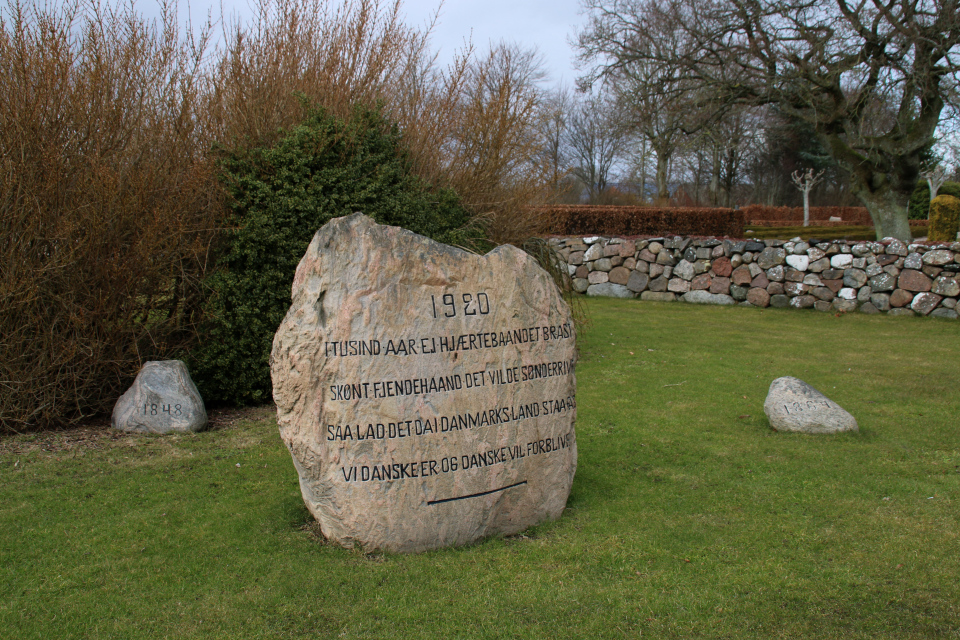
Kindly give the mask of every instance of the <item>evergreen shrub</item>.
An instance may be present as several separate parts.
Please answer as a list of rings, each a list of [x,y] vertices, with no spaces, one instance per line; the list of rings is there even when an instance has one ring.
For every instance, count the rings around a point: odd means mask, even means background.
[[[930,190],[928,182],[924,179],[920,179],[909,201],[909,212],[908,217],[912,220],[927,220],[930,208]],[[960,183],[947,181],[942,185],[938,191],[938,195],[949,195],[955,197],[960,198]]]
[[[232,217],[215,273],[207,280],[211,291],[200,347],[192,353],[192,368],[197,385],[207,403],[241,405],[265,403],[271,400],[269,361],[272,339],[290,304],[291,287],[296,267],[317,230],[330,219],[360,211],[384,224],[400,226],[448,244],[464,244],[476,239],[477,232],[470,230],[470,217],[452,190],[432,189],[413,173],[399,130],[374,109],[357,106],[345,121],[320,108],[311,110],[306,120],[283,135],[276,144],[268,148],[250,148],[224,153],[221,162],[222,180],[231,199]]]
[[[930,204],[930,218],[928,230],[928,240],[934,242],[951,242],[956,241],[958,231],[960,231],[960,198],[945,194],[936,197]]]

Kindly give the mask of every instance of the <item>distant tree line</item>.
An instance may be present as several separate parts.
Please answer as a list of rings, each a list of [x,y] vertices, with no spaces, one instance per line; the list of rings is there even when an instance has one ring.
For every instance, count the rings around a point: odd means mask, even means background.
[[[811,204],[862,205],[871,213],[878,235],[908,238],[907,207],[923,168],[949,159],[934,155],[935,135],[956,116],[960,42],[960,11],[957,0],[738,0],[583,0],[589,23],[576,34],[575,45],[585,72],[577,92],[559,90],[547,100],[551,135],[544,159],[558,167],[565,163],[568,172],[554,171],[556,199],[566,202],[578,199],[600,202],[630,199],[660,203],[675,201],[721,205],[746,203],[799,204],[803,194],[791,184],[791,174],[800,169],[823,173],[821,182],[810,192]]]

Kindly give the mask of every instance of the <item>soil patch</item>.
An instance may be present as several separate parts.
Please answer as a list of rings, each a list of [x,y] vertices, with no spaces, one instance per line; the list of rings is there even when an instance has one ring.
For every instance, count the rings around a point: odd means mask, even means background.
[[[0,455],[18,455],[35,451],[53,453],[71,451],[79,448],[86,449],[101,449],[110,444],[130,437],[130,434],[110,428],[110,415],[87,418],[76,425],[61,429],[0,436]],[[228,429],[243,421],[254,421],[277,415],[275,407],[271,404],[253,407],[216,409],[208,411],[208,430],[221,430]]]

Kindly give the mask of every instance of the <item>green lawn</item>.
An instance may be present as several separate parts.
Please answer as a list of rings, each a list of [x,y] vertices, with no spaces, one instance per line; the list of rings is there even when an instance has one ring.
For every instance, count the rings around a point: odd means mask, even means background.
[[[580,340],[578,415],[579,467],[567,511],[561,519],[515,537],[412,556],[369,554],[341,549],[319,541],[300,498],[295,471],[269,413],[206,433],[171,437],[93,435],[87,444],[63,449],[71,434],[0,439],[0,627],[7,638],[960,638],[960,429],[957,422],[960,330],[958,321],[589,299],[585,306],[592,322]],[[825,436],[774,433],[761,410],[770,380],[783,375],[800,376],[856,415],[861,433]]]

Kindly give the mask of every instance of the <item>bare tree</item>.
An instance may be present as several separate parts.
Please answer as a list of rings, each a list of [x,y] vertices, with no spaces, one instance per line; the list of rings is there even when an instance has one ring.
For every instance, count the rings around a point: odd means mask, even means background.
[[[622,106],[624,116],[632,129],[648,143],[656,159],[656,177],[657,201],[663,205],[670,199],[669,170],[675,155],[690,133],[695,132],[704,122],[694,105],[698,102],[697,86],[684,77],[682,67],[661,62],[678,49],[684,49],[689,42],[679,29],[680,25],[667,14],[652,16],[648,25],[651,31],[644,40],[631,41],[630,46],[644,48],[646,56],[634,56],[628,59],[616,55],[613,44],[629,34],[604,13],[605,0],[585,0],[584,6],[595,11],[586,28],[578,34],[576,44],[581,62],[590,66],[590,70],[581,80],[582,85],[590,85],[600,80],[613,91]]]
[[[595,28],[594,50],[607,56],[609,67],[619,68],[638,62],[681,71],[679,76],[715,96],[720,103],[775,104],[784,114],[809,122],[834,159],[848,173],[852,191],[870,212],[878,235],[910,239],[906,208],[919,173],[923,154],[931,147],[940,117],[958,82],[960,47],[960,0],[713,0],[675,0],[666,4],[651,0],[586,0],[585,5],[603,29]],[[677,45],[650,47],[649,42],[661,34],[664,21],[678,25]]]
[[[616,101],[604,93],[583,96],[572,112],[570,117],[567,138],[572,157],[573,173],[583,184],[586,189],[591,203],[602,202],[608,191],[615,166],[626,148],[627,134]]]
[[[540,140],[540,148],[535,160],[546,180],[551,197],[555,200],[562,197],[570,171],[569,167],[570,155],[567,143],[567,127],[574,101],[567,88],[561,87],[546,94],[541,104],[541,116],[538,122],[538,133]]]
[[[821,181],[824,171],[822,170],[815,174],[813,168],[809,168],[805,171],[796,170],[791,176],[792,183],[803,193],[803,202],[804,212],[803,227],[809,226],[809,195],[814,186]]]
[[[930,201],[932,202],[936,197],[939,190],[946,181],[947,175],[945,167],[937,163],[927,167],[920,172],[920,176],[928,182],[930,193]]]

